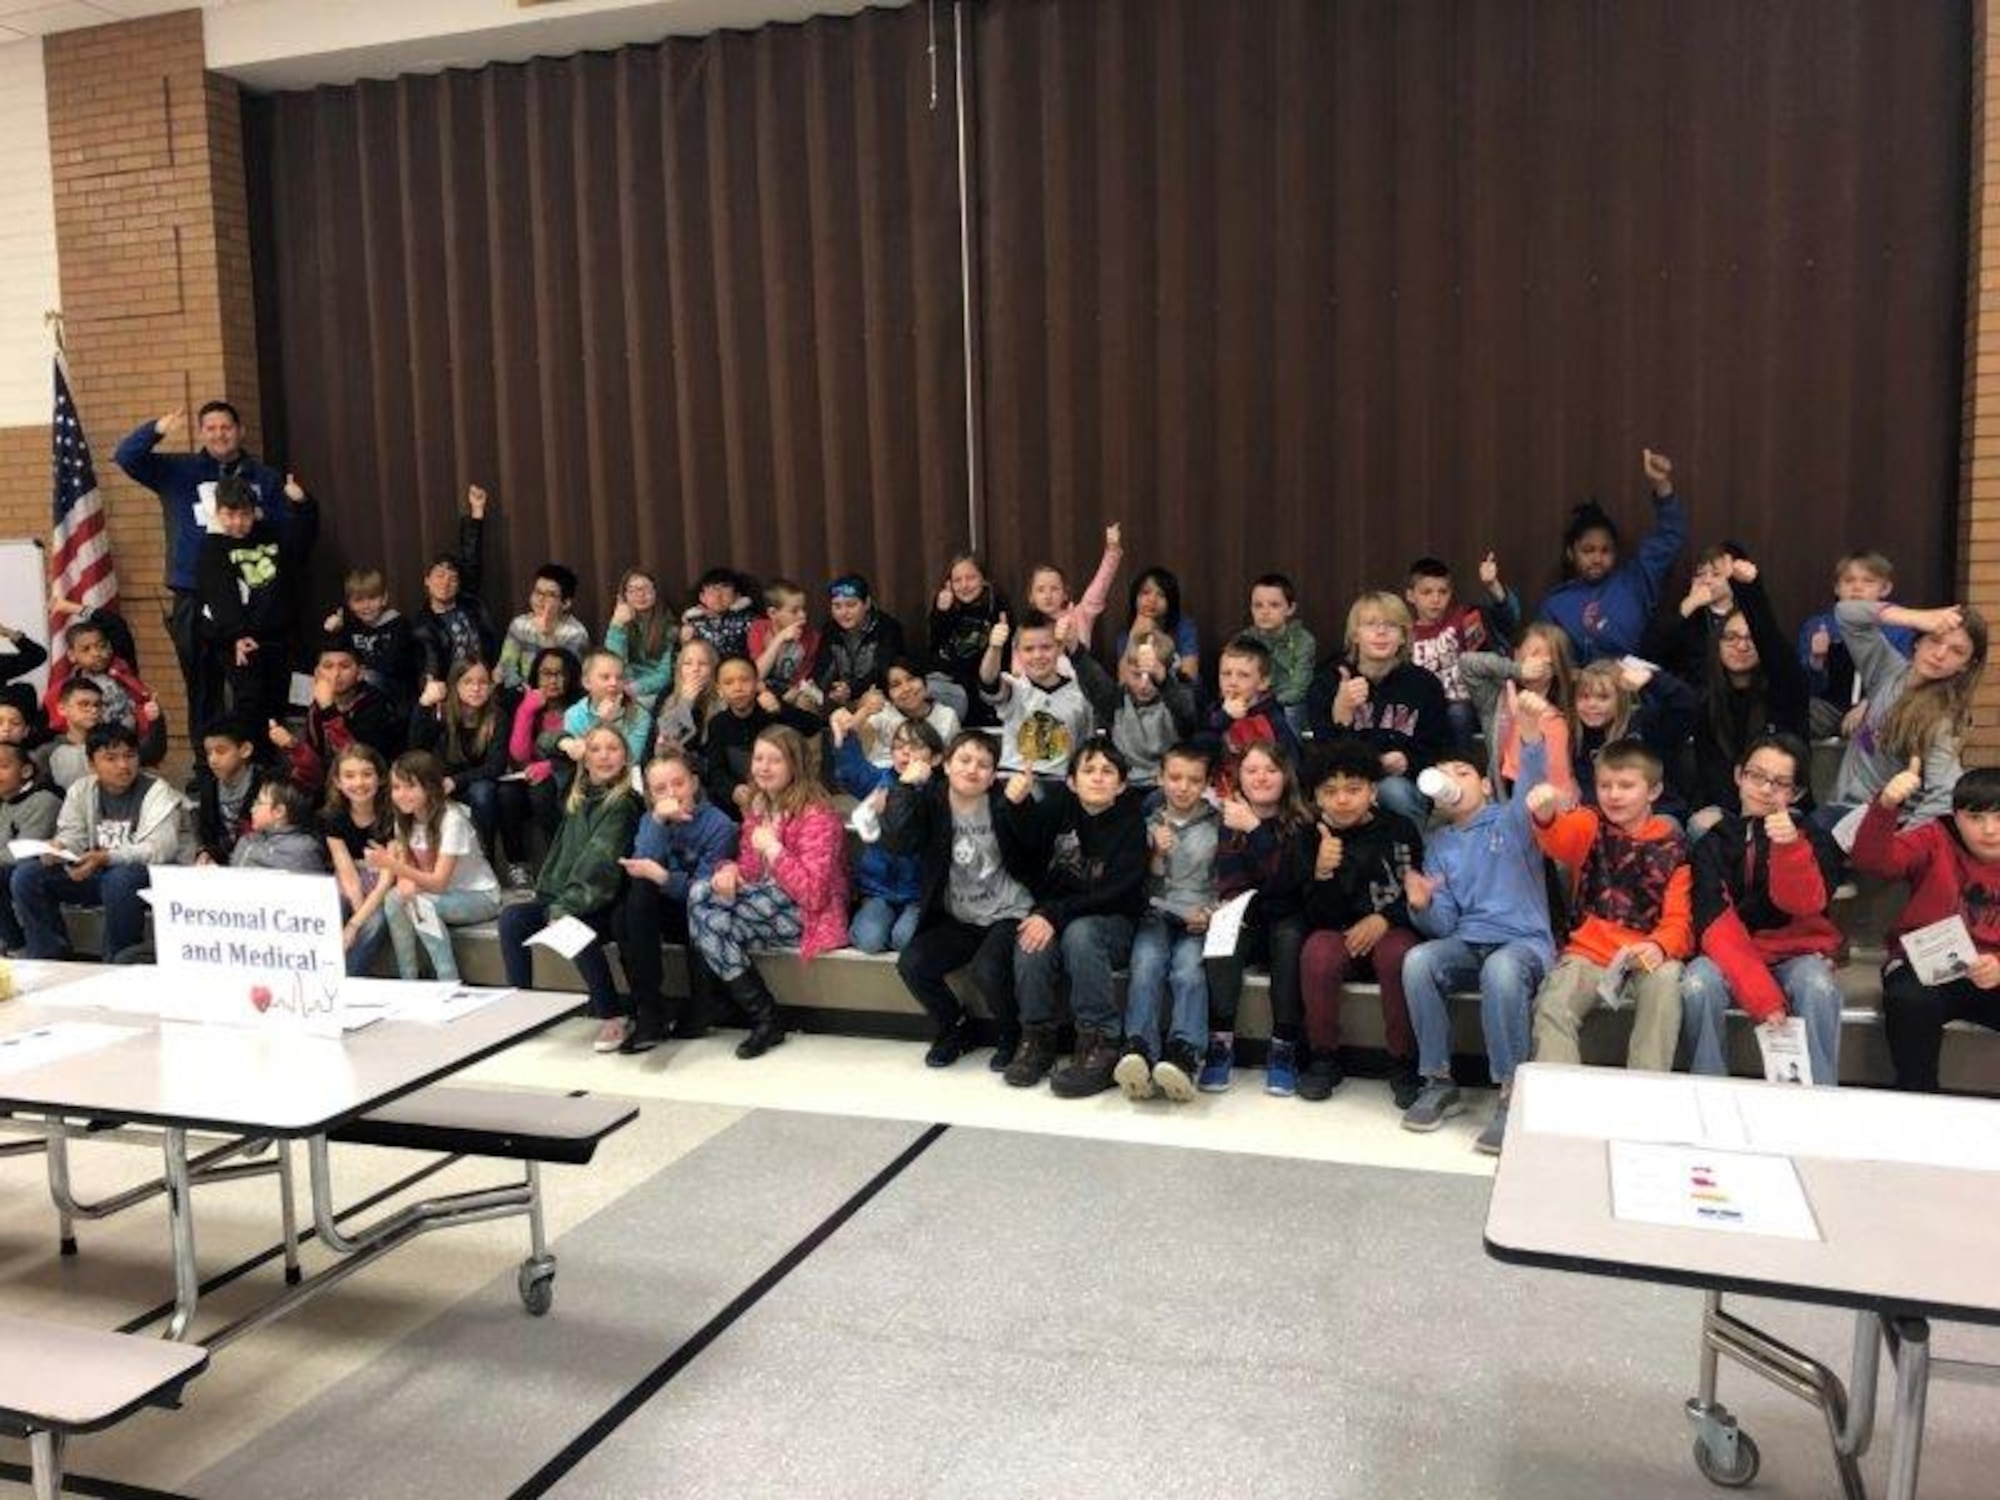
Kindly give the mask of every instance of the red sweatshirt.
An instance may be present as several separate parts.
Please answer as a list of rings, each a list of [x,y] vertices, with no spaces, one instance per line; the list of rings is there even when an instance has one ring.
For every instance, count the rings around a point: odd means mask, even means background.
[[[1957,915],[1963,918],[1976,947],[1983,953],[2000,952],[2000,862],[1980,861],[1965,847],[1950,816],[1899,833],[1896,829],[1898,810],[1884,807],[1879,800],[1870,804],[1862,821],[1852,851],[1853,866],[1866,873],[1909,882],[1911,894],[1888,934],[1892,956],[1901,956],[1903,933]]]

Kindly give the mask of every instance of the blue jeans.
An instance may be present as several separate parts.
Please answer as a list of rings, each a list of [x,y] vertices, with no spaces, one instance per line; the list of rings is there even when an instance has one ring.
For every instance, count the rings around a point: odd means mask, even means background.
[[[872,954],[902,950],[914,935],[921,912],[921,903],[915,900],[899,905],[879,896],[869,896],[864,898],[853,914],[849,926],[850,945],[857,951]]]
[[[1775,963],[1771,969],[1786,997],[1789,1012],[1804,1019],[1810,1065],[1815,1085],[1836,1086],[1843,1000],[1831,962],[1819,955],[1807,955]],[[1721,970],[1706,957],[1698,957],[1685,964],[1681,979],[1682,1003],[1681,1034],[1691,1073],[1721,1077],[1728,1072],[1724,1043],[1726,1015],[1732,996]]]
[[[1508,1084],[1517,1066],[1531,1055],[1533,1002],[1547,968],[1547,957],[1527,943],[1473,944],[1457,938],[1444,938],[1421,943],[1406,957],[1403,978],[1412,1024],[1418,1040],[1418,1069],[1429,1078],[1449,1078],[1451,1056],[1448,996],[1454,990],[1477,981],[1481,996],[1481,1015],[1491,1074],[1496,1084]]]
[[[1078,1028],[1116,1035],[1121,1027],[1114,996],[1115,970],[1127,960],[1133,941],[1133,923],[1126,917],[1111,915],[1075,917],[1045,948],[1032,954],[1017,948],[1014,958],[1014,987],[1023,1025],[1052,1024],[1056,1017],[1056,985],[1059,977],[1068,974],[1070,1007]]]
[[[58,959],[71,953],[61,907],[102,907],[104,914],[102,957],[107,963],[142,940],[147,912],[137,893],[150,884],[150,867],[142,863],[113,864],[82,880],[71,879],[65,864],[44,865],[37,859],[17,863],[10,882],[14,906],[25,932],[27,958]]]
[[[1377,783],[1377,802],[1385,809],[1408,819],[1421,830],[1428,824],[1432,810],[1432,802],[1417,789],[1413,779],[1401,776],[1385,776]]]
[[[1200,1052],[1206,1047],[1208,1028],[1208,990],[1203,958],[1204,935],[1188,932],[1180,919],[1155,911],[1143,917],[1131,947],[1124,1031],[1127,1043],[1141,1048],[1156,1061],[1162,1051],[1161,1002],[1171,992],[1172,1001],[1167,1036]]]
[[[504,907],[499,915],[499,933],[503,963],[509,985],[521,990],[533,985],[533,956],[524,942],[549,923],[548,905],[538,898]],[[573,961],[586,986],[592,1015],[599,1019],[612,1019],[625,1013],[623,1004],[618,997],[602,941],[612,912],[577,914],[600,933],[600,941],[583,949]]]
[[[391,893],[382,909],[400,977],[409,980],[419,978],[418,943],[430,959],[433,975],[440,980],[457,980],[459,976],[449,928],[489,920],[499,912],[498,893],[491,891],[445,891],[430,897],[444,931],[436,938],[419,932],[403,898]]]

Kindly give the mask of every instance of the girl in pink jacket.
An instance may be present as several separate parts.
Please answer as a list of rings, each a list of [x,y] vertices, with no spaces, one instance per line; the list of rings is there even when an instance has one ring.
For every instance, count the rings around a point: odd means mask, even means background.
[[[752,1029],[736,1049],[739,1058],[753,1059],[784,1040],[786,1029],[771,993],[754,966],[751,947],[796,946],[805,959],[847,945],[848,882],[845,861],[845,829],[817,773],[815,759],[804,740],[794,729],[775,725],[759,734],[753,746],[749,779],[752,795],[744,816],[737,859],[720,865],[709,880],[689,888],[689,933],[706,964],[753,1019]]]

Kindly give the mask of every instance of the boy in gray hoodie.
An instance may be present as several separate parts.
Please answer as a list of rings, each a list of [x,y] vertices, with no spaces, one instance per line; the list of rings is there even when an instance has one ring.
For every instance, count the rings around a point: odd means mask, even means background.
[[[1129,1099],[1146,1099],[1158,1090],[1179,1103],[1193,1099],[1208,1034],[1208,995],[1202,952],[1209,918],[1215,904],[1214,865],[1221,817],[1205,795],[1212,764],[1212,752],[1202,745],[1183,743],[1166,750],[1161,767],[1161,788],[1146,808],[1150,864],[1146,909],[1132,945],[1124,1027],[1126,1044],[1113,1076]],[[1162,1001],[1171,990],[1172,1005],[1162,1046]]]
[[[1119,662],[1115,680],[1089,653],[1078,651],[1070,658],[1078,685],[1091,703],[1097,724],[1107,729],[1115,746],[1124,754],[1131,768],[1129,785],[1151,788],[1160,784],[1162,760],[1169,750],[1195,731],[1196,711],[1192,684],[1169,669],[1150,640],[1129,647]]]

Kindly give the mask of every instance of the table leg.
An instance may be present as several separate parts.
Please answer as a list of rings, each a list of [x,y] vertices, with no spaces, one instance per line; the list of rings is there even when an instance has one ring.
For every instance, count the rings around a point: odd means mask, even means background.
[[[31,1473],[34,1500],[62,1500],[64,1435],[44,1430],[37,1430],[29,1434]]]
[[[1898,1318],[1888,1322],[1894,1341],[1891,1347],[1896,1369],[1896,1391],[1889,1465],[1888,1500],[1913,1500],[1916,1496],[1926,1408],[1930,1355],[1928,1322],[1921,1318]]]
[[[1880,1351],[1884,1337],[1883,1320],[1875,1312],[1856,1313],[1850,1374],[1847,1385],[1847,1411],[1834,1436],[1836,1454],[1843,1459],[1855,1462],[1866,1453],[1872,1442],[1876,1409]]]
[[[280,1139],[276,1144],[283,1238],[285,1282],[289,1285],[297,1285],[301,1279],[293,1167],[291,1154],[292,1142],[288,1139]]]
[[[47,1166],[51,1197],[57,1209],[59,1224],[59,1250],[64,1257],[78,1254],[71,1204],[73,1197],[70,1179],[66,1126],[60,1121],[51,1119],[47,1124],[46,1144]]]
[[[192,1321],[199,1298],[199,1281],[193,1220],[193,1202],[187,1144],[187,1129],[169,1126],[163,1133],[167,1208],[174,1266],[176,1306],[165,1335],[170,1340],[183,1340]]]

